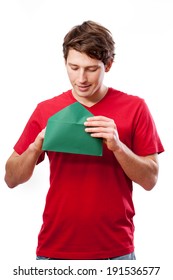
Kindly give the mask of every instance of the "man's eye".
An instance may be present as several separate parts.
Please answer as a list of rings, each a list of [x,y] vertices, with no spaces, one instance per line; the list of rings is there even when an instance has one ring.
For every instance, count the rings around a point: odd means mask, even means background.
[[[88,68],[89,73],[90,72],[94,72],[97,71],[98,68]]]
[[[79,69],[76,67],[71,67],[71,69],[75,71]]]

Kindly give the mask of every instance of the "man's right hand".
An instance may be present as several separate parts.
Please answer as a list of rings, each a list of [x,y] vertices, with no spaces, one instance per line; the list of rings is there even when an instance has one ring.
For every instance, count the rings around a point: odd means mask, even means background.
[[[42,152],[42,146],[45,134],[45,132],[46,128],[44,128],[37,136],[34,142],[29,145],[31,146],[29,146],[31,150],[39,152]]]

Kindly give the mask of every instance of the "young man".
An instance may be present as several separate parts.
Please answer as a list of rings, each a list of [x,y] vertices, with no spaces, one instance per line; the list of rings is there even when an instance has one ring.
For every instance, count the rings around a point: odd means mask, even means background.
[[[147,190],[151,190],[157,182],[159,166],[158,161],[158,154],[164,151],[162,144],[160,140],[152,117],[144,100],[136,96],[129,95],[114,89],[103,84],[104,74],[110,70],[114,59],[114,42],[109,30],[97,23],[91,21],[87,21],[71,29],[64,39],[63,50],[66,68],[72,87],[73,88],[51,99],[39,103],[30,118],[22,134],[14,147],[14,151],[6,163],[6,169],[5,180],[8,186],[12,188],[27,181],[32,175],[35,166],[43,160],[46,152],[50,162],[50,186],[43,215],[43,223],[38,238],[37,259],[135,259],[134,248],[134,231],[133,218],[135,213],[132,198],[133,181]],[[54,114],[78,101],[85,108],[94,115],[84,122],[85,132],[90,134],[90,137],[103,139],[103,156],[98,156],[48,151],[43,151],[42,146],[48,119]]]

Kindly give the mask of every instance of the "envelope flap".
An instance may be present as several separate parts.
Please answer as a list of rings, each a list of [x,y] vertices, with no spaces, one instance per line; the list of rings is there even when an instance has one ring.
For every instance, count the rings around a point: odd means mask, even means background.
[[[87,117],[90,117],[94,115],[91,113],[86,109],[78,102],[76,102],[66,107],[55,114],[49,118],[48,122],[55,121],[69,123],[83,124],[86,120]]]

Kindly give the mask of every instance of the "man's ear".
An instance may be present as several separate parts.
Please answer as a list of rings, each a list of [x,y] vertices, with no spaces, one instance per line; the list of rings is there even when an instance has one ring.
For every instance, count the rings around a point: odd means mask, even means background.
[[[112,65],[113,61],[114,60],[112,60],[108,61],[108,62],[105,66],[105,72],[108,72],[110,69]]]

